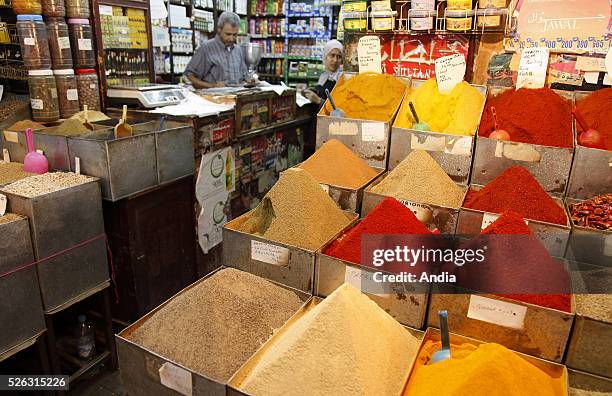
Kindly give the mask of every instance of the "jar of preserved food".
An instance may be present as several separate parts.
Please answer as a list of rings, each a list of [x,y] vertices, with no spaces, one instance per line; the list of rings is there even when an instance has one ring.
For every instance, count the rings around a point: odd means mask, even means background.
[[[19,38],[24,65],[28,69],[45,69],[51,67],[51,60],[45,25],[41,15],[18,15],[16,24]]]
[[[100,94],[98,77],[96,73],[95,69],[77,69],[76,73],[77,75],[77,83],[79,99],[81,108],[86,104],[90,110],[94,110],[101,111],[100,102]]]
[[[42,12],[42,6],[40,0],[12,0],[12,7],[15,14],[36,14],[40,15]]]
[[[93,36],[89,20],[85,19],[69,19],[68,22],[71,46],[74,64],[78,68],[90,68],[95,67],[96,64],[92,38]]]
[[[60,114],[61,118],[69,118],[81,110],[80,109],[77,81],[74,71],[71,69],[64,69],[60,70],[54,70],[55,77],[58,94],[58,98]]]
[[[57,121],[60,116],[59,109],[58,94],[55,79],[51,70],[29,70],[28,75],[29,88],[32,111],[32,117],[34,121],[45,122],[50,122]]]
[[[90,17],[89,0],[65,0],[66,9],[66,13],[68,18],[79,18],[86,19]]]
[[[51,17],[64,17],[66,12],[64,4],[64,0],[42,0],[42,12],[44,16]]]
[[[452,10],[446,9],[446,29],[450,31],[468,31],[472,29],[472,24],[473,20],[474,12],[473,10]]]
[[[72,55],[69,34],[68,26],[63,18],[47,18],[47,33],[53,68],[56,69],[64,69],[73,67]]]

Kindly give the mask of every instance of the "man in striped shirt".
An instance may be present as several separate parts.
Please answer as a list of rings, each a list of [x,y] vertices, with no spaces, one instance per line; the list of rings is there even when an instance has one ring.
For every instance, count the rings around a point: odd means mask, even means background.
[[[237,83],[246,79],[248,70],[244,59],[244,55],[240,47],[236,45],[236,39],[239,31],[240,21],[239,16],[233,12],[225,11],[218,18],[218,32],[215,37],[201,44],[187,66],[184,75],[196,89],[220,87],[233,83]]]

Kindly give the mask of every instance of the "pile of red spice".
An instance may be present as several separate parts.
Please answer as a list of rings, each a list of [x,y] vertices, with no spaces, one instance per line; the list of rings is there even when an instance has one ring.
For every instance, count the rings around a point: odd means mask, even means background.
[[[528,219],[563,225],[567,225],[567,217],[564,211],[544,190],[527,169],[519,166],[512,166],[505,171],[479,191],[469,190],[463,207],[494,213],[501,213],[508,210],[514,210]]]
[[[486,102],[478,133],[481,136],[488,137],[496,128],[490,107],[495,107],[499,124],[499,128],[508,132],[512,141],[548,146],[563,147],[573,147],[573,135],[571,103],[548,88],[532,89],[522,88],[518,90],[508,90],[496,96],[490,96]]]
[[[571,291],[570,278],[565,268],[553,259],[543,245],[531,232],[521,215],[515,212],[509,211],[502,214],[497,220],[482,231],[480,235],[487,235],[486,240],[482,236],[468,243],[471,248],[478,247],[483,244],[487,247],[486,262],[479,267],[469,266],[451,269],[457,276],[458,284],[469,289],[479,291],[486,290],[490,292],[501,291],[526,291],[530,290]],[[571,312],[571,295],[558,293],[554,294],[505,294],[495,293],[499,296],[536,305],[555,309],[566,312]],[[501,235],[518,235],[504,237]],[[499,239],[494,235],[500,235]]]
[[[600,133],[604,135],[606,150],[612,151],[612,112],[609,108],[612,101],[612,88],[606,88],[594,92],[577,102],[577,108],[580,114],[585,120],[589,127],[596,130]],[[578,134],[584,131],[577,122]]]
[[[411,210],[393,198],[387,197],[380,203],[364,218],[354,227],[336,240],[323,252],[327,255],[356,264],[361,264],[361,256],[362,236],[365,234],[431,234],[427,227],[420,222]]]

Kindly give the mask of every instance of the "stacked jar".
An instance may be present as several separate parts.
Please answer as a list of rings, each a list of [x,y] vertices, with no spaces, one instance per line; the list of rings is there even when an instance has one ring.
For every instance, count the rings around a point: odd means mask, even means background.
[[[64,2],[64,0],[42,0],[42,14],[49,17],[64,17],[66,13]]]
[[[17,22],[16,24],[24,65],[28,69],[47,69],[51,67],[51,59],[45,23],[40,15],[17,15]]]
[[[477,11],[477,28],[500,28],[505,24],[508,10],[506,8],[508,5],[508,0],[480,0],[478,4],[479,8]]]
[[[434,27],[434,18],[436,14],[435,0],[412,0],[409,13],[410,26],[410,30],[423,31],[432,30]]]
[[[60,118],[58,95],[55,79],[51,70],[29,70],[28,75],[29,88],[32,111],[32,117],[34,121],[43,122],[51,122],[56,121]]]
[[[472,29],[472,25],[474,13],[472,6],[472,0],[447,0],[446,19],[446,29],[450,31],[468,31]]]
[[[54,73],[57,87],[60,115],[63,118],[70,118],[79,111],[80,107],[79,101],[77,80],[73,69],[63,69],[61,70],[54,70]]]
[[[72,68],[73,64],[70,40],[68,26],[63,18],[55,17],[53,18],[47,18],[47,23],[46,25],[53,68],[56,69],[63,69]]]
[[[96,61],[92,43],[93,37],[92,29],[88,19],[68,19],[69,32],[74,63],[77,68],[90,68],[95,67]]]
[[[88,19],[90,17],[89,0],[65,0],[66,8],[66,13],[68,18],[84,19]]]
[[[79,99],[81,107],[87,105],[90,110],[94,110],[101,111],[100,100],[100,93],[98,77],[96,73],[95,69],[77,69],[76,73],[77,75],[77,83]]]
[[[29,15],[35,14],[40,15],[42,12],[42,6],[40,0],[12,0],[12,7],[15,14],[31,14]]]

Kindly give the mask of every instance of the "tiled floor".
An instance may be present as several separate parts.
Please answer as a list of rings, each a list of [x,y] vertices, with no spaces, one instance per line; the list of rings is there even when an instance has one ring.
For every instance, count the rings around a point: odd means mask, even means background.
[[[122,396],[126,395],[121,382],[119,371],[112,372],[104,371],[91,378],[85,379],[76,384],[76,387],[69,392],[70,395],[79,396]]]

